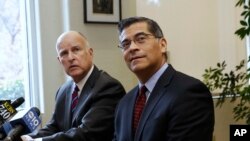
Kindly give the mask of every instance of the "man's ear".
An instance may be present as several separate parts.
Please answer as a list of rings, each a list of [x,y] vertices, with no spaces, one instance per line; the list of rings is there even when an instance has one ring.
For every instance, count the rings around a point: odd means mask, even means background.
[[[57,60],[58,60],[60,64],[61,62],[59,58],[59,56],[57,56]]]
[[[167,41],[164,37],[160,39],[160,45],[162,50],[161,51],[165,53],[166,53],[167,49]]]
[[[91,56],[93,56],[93,48],[89,48],[89,50],[88,50]]]

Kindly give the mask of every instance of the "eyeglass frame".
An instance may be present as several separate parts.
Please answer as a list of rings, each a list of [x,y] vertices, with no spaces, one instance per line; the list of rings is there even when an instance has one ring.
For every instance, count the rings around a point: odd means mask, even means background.
[[[118,45],[118,49],[119,48],[123,50],[125,50],[129,49],[132,43],[132,41],[137,45],[139,45],[145,43],[145,41],[146,41],[151,38],[148,37],[151,36],[157,39],[161,38],[163,37],[158,37],[150,33],[146,33],[143,32],[136,34],[133,38],[132,40],[125,39],[126,42],[126,40],[130,43],[126,46],[128,47],[123,47],[122,42],[125,42],[123,41]],[[138,38],[142,35],[146,37],[144,39]],[[140,39],[144,41],[139,41]]]

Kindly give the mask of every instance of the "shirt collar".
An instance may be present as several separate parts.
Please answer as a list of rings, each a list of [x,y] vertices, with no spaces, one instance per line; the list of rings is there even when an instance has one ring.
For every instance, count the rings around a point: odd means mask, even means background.
[[[151,93],[157,82],[160,77],[164,72],[167,68],[168,66],[168,64],[166,63],[152,76],[151,76],[149,80],[144,84],[147,88],[147,89],[149,92],[150,93]],[[139,82],[139,86],[140,88],[143,84]]]
[[[86,82],[90,76],[93,71],[94,67],[94,65],[93,65],[87,74],[82,80],[77,83],[75,83],[78,87],[79,88],[79,92],[78,95],[81,93],[82,89],[84,86]],[[74,87],[73,88],[74,90]]]

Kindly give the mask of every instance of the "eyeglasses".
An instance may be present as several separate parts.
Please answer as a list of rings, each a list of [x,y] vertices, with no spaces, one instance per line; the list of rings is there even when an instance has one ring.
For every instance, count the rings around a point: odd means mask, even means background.
[[[158,38],[162,38],[160,37],[156,37],[153,35],[151,34],[141,33],[137,35],[131,40],[125,40],[121,42],[118,46],[120,48],[124,50],[127,50],[130,46],[132,42],[132,41],[137,45],[139,46],[147,42],[148,39],[150,39],[150,37]]]

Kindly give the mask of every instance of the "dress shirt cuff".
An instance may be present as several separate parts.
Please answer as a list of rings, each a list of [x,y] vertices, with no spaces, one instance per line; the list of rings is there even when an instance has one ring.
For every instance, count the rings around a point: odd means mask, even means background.
[[[42,138],[37,138],[35,139],[33,140],[35,141],[42,141]]]

